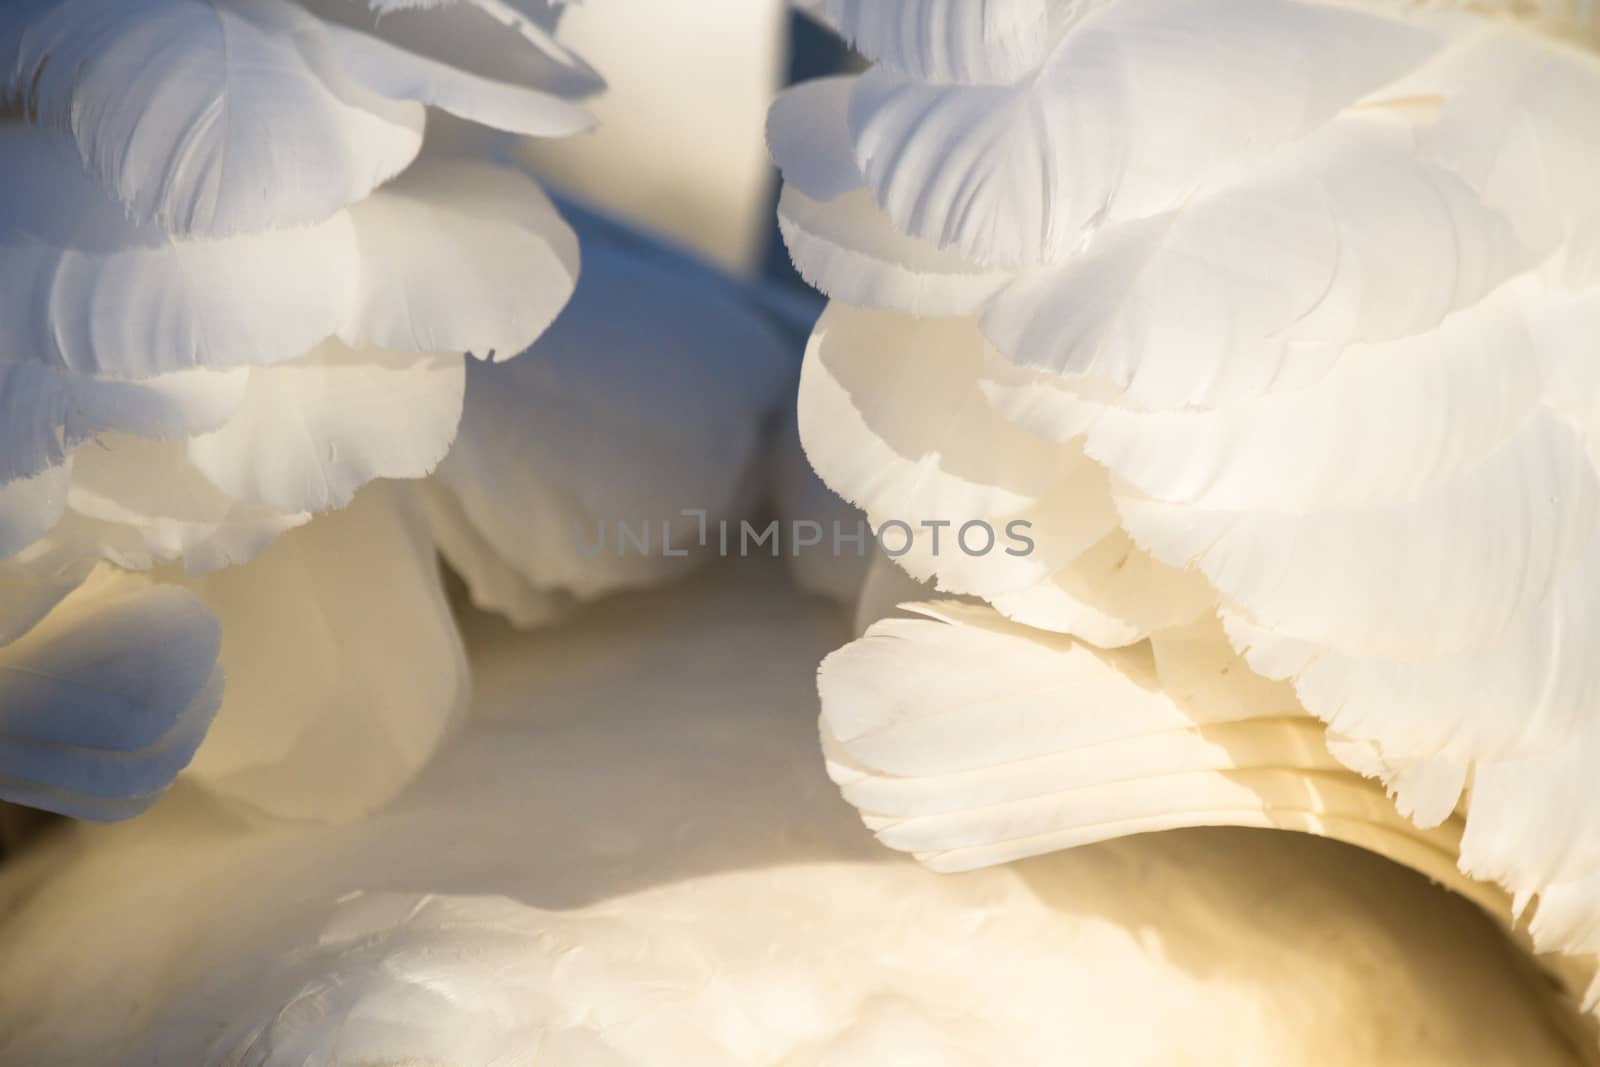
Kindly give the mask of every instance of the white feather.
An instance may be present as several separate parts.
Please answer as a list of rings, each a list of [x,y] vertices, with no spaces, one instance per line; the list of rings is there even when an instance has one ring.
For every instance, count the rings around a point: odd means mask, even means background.
[[[8,600],[0,626],[6,644],[53,625],[96,563],[137,571],[178,563],[191,578],[256,558],[281,534],[346,503],[372,479],[423,477],[438,465],[454,438],[463,403],[465,352],[510,358],[531,345],[570,297],[579,267],[575,237],[535,182],[520,172],[466,154],[500,149],[492,137],[438,124],[421,154],[426,107],[509,133],[560,136],[589,128],[590,116],[566,97],[598,88],[595,74],[552,36],[557,13],[539,2],[294,3],[289,0],[21,0],[0,13],[0,164],[10,194],[0,222],[0,581]],[[269,666],[301,633],[258,584],[332,563],[277,562],[206,580],[237,591],[224,657],[232,673],[226,719],[256,755],[208,772],[257,806],[302,815],[363,812],[385,801],[431,754],[462,695],[460,649],[438,589],[431,544],[414,515],[372,504],[365,522],[389,572],[366,576],[388,595],[396,618],[431,619],[408,630],[416,669],[428,678],[389,687],[353,584],[319,633],[345,653],[324,671],[311,648],[301,654],[306,675]],[[178,742],[103,767],[96,817],[130,816],[149,804],[196,748],[210,711]],[[72,792],[11,775],[0,792],[24,802],[88,812]],[[356,762],[364,730],[373,750],[369,773],[343,781],[330,753]],[[252,602],[277,630],[258,650],[248,651]],[[319,576],[296,586],[309,603],[324,604],[332,583]],[[286,703],[312,719],[279,724]]]
[[[865,189],[856,189],[826,203],[812,200],[792,184],[784,186],[778,205],[778,220],[784,240],[797,270],[807,282],[836,299],[858,306],[890,309],[910,314],[967,314],[982,306],[1011,279],[1009,273],[977,267],[952,251],[896,232]]]
[[[1434,36],[1403,23],[1339,7],[1271,0],[1125,0],[1100,7],[1065,35],[1036,68],[1003,85],[936,85],[875,67],[856,83],[848,110],[856,159],[876,197],[900,229],[956,248],[980,262],[1010,266],[1068,254],[1101,219],[1132,218],[1172,208],[1219,169],[1310,130],[1437,47]]]
[[[557,0],[366,0],[364,11],[360,0],[299,0],[325,20],[350,25],[408,51],[486,80],[567,97],[588,95],[605,89],[605,81],[584,59],[555,37],[557,23],[567,6]]]
[[[67,597],[40,625],[0,649],[0,787],[8,799],[90,819],[121,819],[146,809],[190,760],[222,698],[218,622],[192,594],[131,576],[103,574]]]
[[[947,591],[987,595],[1018,590],[1048,577],[1116,528],[1116,519],[1102,473],[1081,454],[1017,428],[992,411],[977,383],[990,351],[972,323],[959,320],[921,320],[833,304],[818,324],[802,370],[799,410],[800,437],[814,466],[832,488],[864,511],[876,530],[891,522],[909,527],[888,547],[916,578],[938,573]],[[953,542],[963,524],[986,521],[999,537],[1015,522],[1028,522],[1037,552],[996,550],[971,558]],[[937,548],[929,522],[950,524]]]
[[[0,483],[0,559],[14,555],[49,531],[64,511],[71,474],[71,464],[64,462],[30,475]]]
[[[1406,501],[1477,468],[1540,411],[1542,384],[1536,346],[1515,294],[1506,290],[1471,307],[1433,330],[1384,344],[1341,346],[1337,362],[1317,387],[1268,393],[1260,398],[1203,410],[1140,412],[1107,405],[1089,422],[1083,447],[1136,491],[1161,500],[1208,510],[1319,513]]]
[[[326,31],[329,48],[346,74],[357,84],[388,100],[407,100],[435,107],[472,122],[524,136],[563,137],[591,130],[595,121],[588,111],[549,92],[491,80],[395,46],[374,36],[331,26]],[[379,23],[380,30],[387,26],[388,18]]]
[[[99,557],[133,570],[182,559],[192,573],[252,559],[279,533],[307,521],[306,514],[279,512],[230,497],[210,482],[188,457],[183,441],[151,441],[120,435],[107,435],[76,452],[66,504],[74,515],[108,527],[97,540]]]
[[[865,185],[857,162],[845,117],[856,82],[852,75],[817,79],[788,87],[775,96],[766,125],[770,153],[784,177],[785,185],[816,202],[832,201]]]
[[[218,370],[197,369],[135,381],[77,375],[35,362],[0,366],[0,482],[33,475],[65,462],[73,448],[103,431],[116,430],[147,437],[176,437],[214,429],[232,415],[242,400],[249,375],[245,368]]]
[[[350,210],[361,268],[355,301],[340,334],[348,344],[411,352],[473,352],[480,357],[508,359],[523,351],[547,328],[573,292],[579,268],[578,239],[534,181],[514,169],[471,160],[427,159]]]
[[[0,164],[9,190],[0,229],[0,351],[5,362],[36,362],[78,374],[139,379],[194,368],[270,363],[300,355],[340,328],[353,306],[361,269],[350,218],[343,211],[311,226],[258,232],[220,240],[174,240],[160,225],[135,223],[79,169],[68,144],[49,131],[7,122],[0,125]]]
[[[178,233],[231,234],[321,221],[403,170],[416,156],[422,141],[424,113],[419,103],[388,99],[362,86],[340,68],[323,24],[298,5],[282,0],[20,0],[0,17],[0,91],[44,124],[71,132],[86,171],[140,222]]]
[[[1201,4],[1129,0],[1092,12],[1054,38],[1028,76],[972,85],[934,70],[940,47],[908,38],[924,60],[881,62],[850,89],[790,95],[772,114],[773,154],[797,182],[788,231],[807,274],[837,298],[813,341],[815,387],[801,397],[821,414],[804,440],[825,480],[846,494],[898,482],[940,491],[953,457],[981,456],[982,492],[953,498],[978,515],[991,499],[1037,496],[1038,471],[1082,455],[1104,467],[1108,483],[1063,496],[1054,506],[1095,515],[1110,491],[1120,531],[1051,570],[1050,579],[1011,588],[1004,560],[960,582],[1021,622],[1106,646],[1169,642],[1172,629],[1217,611],[1245,672],[1294,684],[1294,702],[1328,726],[1328,753],[1393,794],[1388,818],[1466,831],[1447,861],[1508,893],[1519,914],[1548,892],[1551,917],[1527,927],[1536,946],[1577,968],[1600,941],[1591,892],[1600,866],[1600,812],[1580,791],[1596,740],[1596,679],[1589,665],[1596,604],[1595,285],[1600,217],[1590,187],[1600,156],[1600,60],[1533,21],[1481,17],[1485,5]],[[1072,807],[1059,799],[1009,808],[988,841],[981,817],[902,831],[901,844],[961,855],[950,867],[997,861],[1093,836]],[[1162,799],[1202,820],[1256,819],[1196,778],[1172,793],[1129,791],[1127,833],[1162,825]],[[985,745],[930,729],[891,737],[875,759],[948,756]],[[845,130],[881,215],[862,204],[841,164],[818,176],[800,162],[808,149],[835,160]],[[912,672],[898,669],[861,688],[861,700],[891,702]],[[951,418],[951,396],[985,399],[988,415]],[[930,357],[899,377],[852,369],[908,365],[909,346]],[[966,263],[986,272],[981,286],[954,283]],[[925,320],[843,307],[846,302],[914,312]],[[874,315],[877,327],[846,334],[837,324]],[[1579,20],[1593,13],[1540,9],[1538,17]],[[1305,821],[1298,828],[1342,834],[1349,826]],[[941,565],[916,572],[951,588]]]
[[[1394,865],[1300,835],[1215,830],[1136,837],[959,878],[940,878],[876,849],[824,778],[816,756],[814,662],[842,633],[832,613],[784,588],[775,563],[751,561],[698,581],[597,606],[572,624],[527,635],[484,631],[473,716],[456,742],[386,814],[351,827],[251,826],[188,790],[116,833],[78,830],[31,862],[0,870],[0,976],[16,1021],[0,1039],[0,1055],[38,1067],[73,1067],[106,1059],[190,1064],[535,1063],[552,1067],[930,1064],[993,1067],[1056,1062],[1064,1051],[1091,1064],[1214,1060],[1242,1067],[1412,1067],[1424,1063],[1562,1067],[1579,1062],[1552,1023],[1548,992],[1482,916]]]
[[[1042,582],[1018,591],[995,594],[990,600],[999,611],[1011,620],[1046,631],[1073,634],[1100,648],[1120,648],[1150,637],[1153,633],[1184,624],[1214,609],[1215,593],[1202,574],[1192,569],[1182,570],[1159,563],[1142,550],[1120,529],[1112,532]]]
[[[191,591],[223,622],[221,661],[230,681],[220,712],[188,775],[221,796],[288,818],[340,821],[366,814],[385,804],[414,777],[457,723],[466,701],[468,678],[462,645],[443,592],[432,542],[421,518],[400,492],[381,482],[370,487],[349,506],[278,540],[251,566],[224,570],[190,583]]]
[[[825,661],[820,678],[825,749],[835,781],[886,845],[913,852],[937,870],[961,870],[1153,829],[1222,824],[1308,830],[1373,849],[1444,882],[1510,921],[1509,900],[1454,870],[1460,822],[1435,831],[1417,830],[1396,812],[1377,785],[1343,769],[1329,752],[1318,723],[1300,710],[1290,689],[1248,682],[1249,673],[1217,633],[1202,625],[1159,639],[1154,660],[1148,645],[1111,653],[1008,623],[987,610],[937,603],[918,607],[933,620],[886,620]]]
[[[798,0],[798,5],[834,27],[864,55],[894,70],[925,81],[974,83],[1008,81],[1022,77],[1042,62],[1052,41],[1070,24],[1103,4],[1103,0],[839,0]]]
[[[460,415],[466,373],[463,360],[455,354],[407,355],[373,349],[356,350],[331,341],[301,359],[253,371],[241,408],[220,428],[187,441],[188,458],[209,481],[233,499],[289,514],[324,511],[345,506],[359,487],[376,478],[418,478],[432,471],[450,448]]]
[[[737,546],[740,520],[752,517],[772,418],[793,380],[797,343],[780,331],[751,293],[692,256],[597,216],[574,210],[584,244],[585,272],[570,307],[525,355],[507,363],[472,363],[467,370],[465,409],[459,439],[443,463],[433,492],[454,498],[429,507],[445,525],[445,555],[467,575],[478,603],[505,605],[522,618],[541,621],[554,606],[664,580],[696,564],[722,542],[726,523]],[[504,590],[486,586],[509,570],[518,578]],[[644,547],[623,544],[623,525]],[[463,519],[472,532],[455,529]]]
[[[1058,264],[1023,273],[983,312],[983,330],[1002,352],[1022,366],[1103,378],[1139,407],[1207,406],[1315,383],[1351,343],[1385,341],[1427,330],[1550,251],[1548,246],[1530,252],[1517,241],[1507,220],[1486,208],[1460,179],[1419,159],[1414,129],[1400,120],[1357,112],[1251,166],[1200,186],[1177,210],[1101,229],[1080,253]]]

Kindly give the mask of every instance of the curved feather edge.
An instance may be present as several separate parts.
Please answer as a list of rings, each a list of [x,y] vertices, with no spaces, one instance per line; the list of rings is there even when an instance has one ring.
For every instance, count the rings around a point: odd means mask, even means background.
[[[717,548],[725,523],[737,542],[740,520],[750,518],[761,492],[776,413],[792,387],[799,342],[756,294],[683,250],[583,209],[569,208],[584,249],[584,270],[570,305],[529,350],[510,362],[469,364],[461,432],[426,494],[448,559],[464,574],[475,602],[505,609],[515,621],[543,622],[547,608],[678,577]],[[515,574],[508,589],[490,589],[486,582]]]
[[[798,6],[834,29],[865,56],[909,76],[933,82],[983,83],[1018,78],[1040,63],[1054,34],[1108,0],[855,0],[798,0]]]
[[[0,100],[15,104],[30,121],[70,132],[85,168],[135,220],[181,236],[223,236],[317,223],[361,199],[406,168],[420,151],[427,105],[504,132],[536,136],[567,136],[593,127],[592,115],[563,96],[595,91],[600,79],[536,20],[497,0],[370,13],[342,0],[304,5],[281,0],[151,0],[136,7],[104,0],[22,1],[0,16]],[[269,140],[253,135],[264,127],[275,131]]]
[[[218,620],[190,592],[105,570],[66,597],[32,629],[0,651],[0,798],[80,818],[102,821],[130,818],[152,805],[192,759],[223,699],[223,673],[218,661],[220,630]]]
[[[941,601],[906,606],[924,618],[882,620],[824,662],[819,674],[822,740],[830,774],[881,841],[942,872],[967,870],[1131,834],[1210,824],[1285,829],[1328,837],[1384,855],[1471,899],[1506,925],[1527,948],[1549,950],[1537,926],[1498,885],[1463,872],[1463,817],[1455,814],[1433,829],[1420,829],[1392,806],[1381,783],[1350,770],[1331,751],[1321,723],[1300,708],[1290,687],[1252,675],[1212,619],[1156,635],[1149,643],[1113,652],[1011,623],[986,606]],[[1574,952],[1545,959],[1578,1004],[1596,968],[1592,952]]]
[[[347,506],[281,538],[248,567],[227,569],[190,582],[188,587],[223,623],[220,660],[230,679],[227,698],[187,777],[233,803],[282,817],[338,823],[365,815],[391,800],[422,768],[459,722],[470,687],[464,648],[442,586],[434,544],[422,517],[402,489],[381,481],[368,486]],[[301,665],[295,675],[281,669],[285,661]]]
[[[70,132],[85,170],[136,220],[174,233],[219,236],[320,222],[400,172],[415,159],[423,138],[424,108],[416,102],[384,99],[338,69],[322,21],[288,0],[149,0],[135,5],[108,0],[23,0],[0,15],[0,96],[21,106],[33,122]],[[272,139],[255,136],[262,127],[274,130]]]

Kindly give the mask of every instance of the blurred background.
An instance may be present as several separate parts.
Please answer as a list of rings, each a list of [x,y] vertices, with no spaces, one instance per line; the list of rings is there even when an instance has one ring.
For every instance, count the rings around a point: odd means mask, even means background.
[[[689,247],[731,272],[797,279],[777,236],[774,214],[776,177],[765,146],[765,117],[771,97],[783,85],[844,70],[850,54],[836,37],[780,0],[586,0],[569,8],[561,24],[561,38],[606,76],[610,88],[590,105],[601,121],[597,132],[580,138],[528,143],[525,154],[547,180],[575,197]]]

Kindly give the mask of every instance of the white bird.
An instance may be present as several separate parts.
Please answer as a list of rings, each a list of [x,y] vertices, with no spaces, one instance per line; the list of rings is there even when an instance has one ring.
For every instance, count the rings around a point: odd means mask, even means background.
[[[0,871],[0,1061],[40,1067],[224,1067],[592,1067],[631,1064],[749,1067],[995,1067],[1072,1062],[1104,1067],[1226,1063],[1240,1067],[1552,1067],[1583,1062],[1557,1028],[1552,996],[1485,916],[1393,864],[1324,841],[1235,830],[1144,836],[962,876],[936,876],[876,846],[839,800],[815,757],[813,665],[846,634],[829,606],[788,589],[776,560],[727,561],[691,582],[586,607],[569,622],[520,635],[481,619],[471,630],[477,693],[468,727],[390,808],[354,825],[247,825],[205,793],[181,783],[145,817],[116,826],[79,826]]]
[[[1290,0],[907,0],[883,4],[813,0],[809,5],[876,62],[864,75],[799,85],[773,106],[769,140],[786,179],[779,215],[797,267],[832,298],[805,357],[798,423],[808,456],[831,487],[863,508],[909,575],[977,603],[923,605],[920,619],[884,620],[823,665],[823,732],[833,774],[882,840],[940,869],[963,869],[1157,828],[1211,824],[1285,827],[1363,844],[1459,889],[1520,929],[1578,1000],[1600,1001],[1591,980],[1600,946],[1600,660],[1592,654],[1600,612],[1599,352],[1600,304],[1600,20],[1589,3],[1327,3]],[[1033,550],[967,553],[955,536],[966,522],[1025,532]]]
[[[288,743],[297,728],[344,699],[289,681],[321,678],[315,663],[359,661],[361,636],[310,622],[310,612],[343,612],[355,622],[362,608],[334,603],[327,573],[304,564],[322,533],[277,554],[265,567],[310,596],[296,639],[223,568],[258,556],[282,532],[344,505],[373,478],[420,478],[441,461],[455,434],[466,376],[463,353],[509,358],[529,346],[565,304],[579,270],[576,238],[536,183],[520,170],[467,152],[451,123],[559,138],[588,128],[592,120],[571,98],[595,91],[598,76],[552,37],[557,10],[540,0],[22,0],[0,10],[0,795],[88,818],[134,815],[157,795],[195,748],[220,700],[230,721],[264,713],[266,721],[236,727]],[[399,708],[368,724],[380,750],[387,734],[426,749],[458,703],[462,687],[437,672],[421,738]],[[430,547],[402,550],[424,565],[394,572],[420,583],[396,596],[438,601]],[[126,573],[182,565],[200,599]],[[250,778],[238,759],[201,760],[219,789]],[[227,634],[206,613],[231,598],[252,643]],[[399,519],[375,502],[355,524],[401,522],[376,539],[413,537]],[[454,635],[434,647],[446,661],[460,660]],[[240,757],[270,762],[271,747]]]

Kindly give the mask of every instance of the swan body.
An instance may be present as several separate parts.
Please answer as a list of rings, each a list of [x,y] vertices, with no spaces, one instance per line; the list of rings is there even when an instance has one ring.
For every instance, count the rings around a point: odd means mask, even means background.
[[[873,844],[828,783],[816,755],[812,677],[816,659],[845,636],[835,608],[789,589],[776,560],[724,561],[690,582],[582,608],[564,623],[520,635],[480,617],[469,626],[477,693],[465,728],[391,807],[355,825],[251,824],[185,784],[136,822],[80,827],[0,873],[0,1058],[42,1066],[90,1063],[356,1067],[701,1063],[708,1065],[1035,1064],[1071,1059],[1106,1066],[1192,1063],[1445,1066],[1580,1063],[1551,1023],[1548,994],[1487,919],[1404,869],[1324,841],[1228,829],[1127,839],[963,876],[937,876]]]

